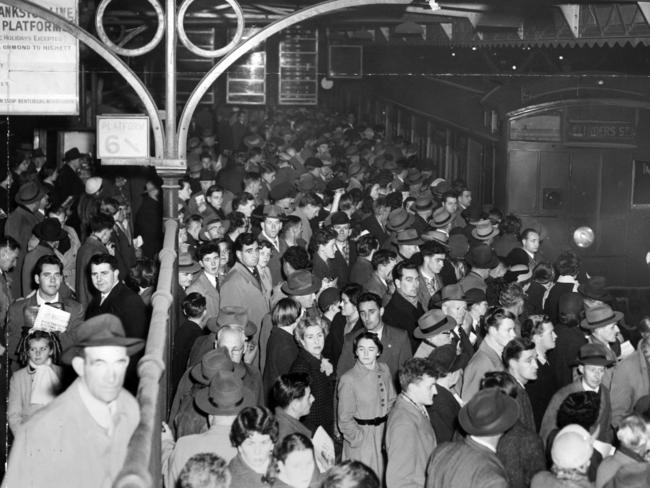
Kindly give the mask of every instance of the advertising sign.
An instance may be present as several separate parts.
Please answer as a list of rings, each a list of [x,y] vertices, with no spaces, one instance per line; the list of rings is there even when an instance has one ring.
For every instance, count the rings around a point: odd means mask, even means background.
[[[17,8],[0,4],[0,114],[9,115],[79,115],[78,74],[79,56],[78,41],[72,36],[64,32],[52,23]],[[57,14],[72,22],[77,23],[78,15],[77,0],[39,0],[38,4],[47,7]]]

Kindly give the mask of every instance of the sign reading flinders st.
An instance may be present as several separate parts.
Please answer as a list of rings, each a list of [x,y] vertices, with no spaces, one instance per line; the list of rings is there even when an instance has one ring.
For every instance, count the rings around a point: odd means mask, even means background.
[[[78,41],[72,36],[62,31],[54,24],[17,8],[0,4],[0,115],[79,115],[79,87],[78,78],[79,56]],[[78,11],[77,0],[39,0],[39,4],[48,8],[59,15],[74,23],[78,23]]]

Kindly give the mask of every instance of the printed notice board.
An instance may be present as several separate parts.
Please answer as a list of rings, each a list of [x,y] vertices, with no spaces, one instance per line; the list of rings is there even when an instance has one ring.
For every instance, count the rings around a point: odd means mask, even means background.
[[[318,29],[295,28],[287,30],[280,41],[279,52],[279,95],[278,102],[282,105],[316,105],[318,101]]]
[[[64,32],[52,23],[15,7],[11,7],[0,3],[0,114],[9,115],[79,115],[78,76],[79,56],[78,41],[72,36]],[[77,0],[38,0],[37,4],[44,6],[73,23],[77,23],[78,15]]]

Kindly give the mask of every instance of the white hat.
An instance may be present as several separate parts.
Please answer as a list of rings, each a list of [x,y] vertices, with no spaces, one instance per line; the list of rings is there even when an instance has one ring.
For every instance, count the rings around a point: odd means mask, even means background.
[[[90,177],[85,183],[85,190],[86,194],[91,195],[95,194],[101,189],[103,180],[101,177]]]
[[[576,469],[583,466],[589,462],[593,452],[593,439],[587,430],[580,426],[575,424],[571,424],[559,431],[554,440],[551,451],[551,455],[553,462],[558,468],[571,469]]]

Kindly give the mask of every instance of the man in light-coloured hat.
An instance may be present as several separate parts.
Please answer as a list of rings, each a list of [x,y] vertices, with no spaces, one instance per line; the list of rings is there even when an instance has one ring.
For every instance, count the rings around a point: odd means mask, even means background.
[[[602,345],[607,353],[607,359],[613,361],[613,368],[608,369],[603,379],[603,384],[610,389],[613,372],[616,367],[616,363],[625,355],[626,356],[634,352],[632,347],[627,341],[625,350],[622,349],[622,344],[618,322],[622,320],[623,316],[622,312],[614,311],[609,305],[603,304],[589,309],[585,310],[585,317],[581,322],[581,326],[588,334],[587,339],[589,343]]]
[[[272,286],[276,285],[282,280],[281,267],[281,257],[288,247],[287,243],[279,236],[282,226],[282,221],[284,218],[284,212],[278,205],[264,205],[259,219],[261,220],[261,231],[258,237],[258,241],[268,241],[272,246],[270,259],[268,265],[271,275]]]
[[[128,443],[140,419],[138,406],[135,398],[122,387],[130,356],[143,349],[144,343],[141,339],[125,337],[120,320],[113,315],[103,314],[89,319],[78,328],[76,342],[63,352],[62,360],[73,367],[78,377],[67,390],[36,414],[17,432],[10,456],[7,474],[2,486],[87,488],[91,487],[111,486],[122,467],[126,458]]]

